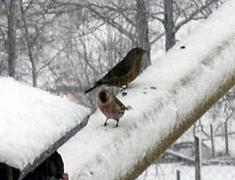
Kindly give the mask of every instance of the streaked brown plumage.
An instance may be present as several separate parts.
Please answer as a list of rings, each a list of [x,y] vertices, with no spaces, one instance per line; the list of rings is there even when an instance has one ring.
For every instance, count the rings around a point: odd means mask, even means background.
[[[111,93],[106,89],[101,89],[99,93],[98,92],[97,104],[102,113],[106,116],[106,120],[104,124],[105,127],[107,124],[107,120],[111,118],[117,121],[116,126],[117,128],[118,126],[119,120],[124,114],[127,109],[128,111],[128,108],[118,99]]]
[[[99,86],[103,85],[103,84],[111,86],[114,86],[121,87],[125,85],[126,86],[137,77],[140,72],[141,68],[141,63],[142,57],[146,51],[142,49],[137,47],[138,48],[134,48],[128,52],[128,53],[124,58],[124,59],[117,64],[106,74],[100,80],[96,82],[94,86],[85,91],[85,93],[87,93]]]

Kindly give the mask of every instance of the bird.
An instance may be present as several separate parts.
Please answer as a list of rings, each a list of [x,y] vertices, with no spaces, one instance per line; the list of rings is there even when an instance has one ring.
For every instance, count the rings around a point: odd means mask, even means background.
[[[108,125],[107,124],[108,119],[113,119],[117,121],[116,126],[118,128],[119,120],[124,114],[126,110],[129,110],[129,107],[126,107],[118,98],[114,96],[111,92],[104,88],[103,88],[98,92],[97,104],[100,110],[106,117],[106,122],[105,120],[104,126]]]
[[[143,56],[147,51],[141,48],[137,47],[132,49],[131,49],[123,59],[117,64],[107,73],[99,80],[94,83],[94,86],[86,90],[85,93],[87,93],[99,86],[104,85],[120,87],[126,86],[138,76],[141,70],[141,62],[143,58],[142,59]]]

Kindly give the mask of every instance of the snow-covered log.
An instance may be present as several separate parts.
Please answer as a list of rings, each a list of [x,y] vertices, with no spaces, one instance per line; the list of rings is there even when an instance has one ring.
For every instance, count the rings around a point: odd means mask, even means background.
[[[203,23],[186,39],[180,42],[162,58],[158,60],[138,77],[130,86],[126,91],[127,95],[123,97],[119,93],[119,97],[123,103],[132,107],[120,120],[119,127],[115,129],[115,122],[110,122],[105,128],[103,125],[105,118],[98,109],[90,118],[88,125],[85,129],[75,136],[65,144],[59,150],[63,157],[65,162],[65,168],[69,175],[71,180],[78,180],[100,179],[104,180],[121,179],[134,179],[152,163],[157,158],[198,119],[222,96],[235,84],[235,0],[229,0],[222,7]]]
[[[10,78],[0,78],[0,155],[0,163],[1,167],[5,165],[17,171],[17,176],[12,179],[21,179],[28,173],[32,171],[40,164],[52,154],[65,142],[72,136],[87,124],[88,117],[90,112],[88,108],[75,104],[56,96],[52,95],[47,92],[34,88],[18,82]],[[3,175],[4,174],[0,174],[0,180]]]

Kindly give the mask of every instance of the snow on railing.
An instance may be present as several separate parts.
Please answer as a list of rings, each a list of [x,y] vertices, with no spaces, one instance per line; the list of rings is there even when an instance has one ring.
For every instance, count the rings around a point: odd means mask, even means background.
[[[65,162],[65,168],[69,175],[71,180],[108,179],[134,179],[155,160],[181,135],[199,118],[222,96],[235,84],[235,1],[231,0],[226,2],[223,6],[202,24],[186,39],[180,42],[164,56],[142,73],[130,86],[125,92],[128,94],[124,97],[118,96],[123,103],[132,107],[120,120],[119,127],[115,129],[115,122],[109,122],[108,126],[104,127],[103,125],[105,118],[99,110],[92,115],[86,128],[60,148],[60,152]],[[186,46],[182,50],[180,46]]]
[[[3,164],[15,169],[19,172],[15,178],[20,179],[24,178],[27,174],[32,171],[52,154],[64,143],[86,125],[90,112],[88,108],[70,102],[49,93],[16,81],[11,78],[6,78],[0,77],[0,120],[1,124],[0,129],[0,165]],[[7,174],[7,178],[11,179],[12,174]],[[0,174],[0,179],[4,174]]]

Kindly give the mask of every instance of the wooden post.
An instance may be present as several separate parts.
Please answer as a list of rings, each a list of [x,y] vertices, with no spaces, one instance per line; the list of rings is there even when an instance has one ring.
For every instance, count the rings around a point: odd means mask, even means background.
[[[196,123],[194,123],[193,126],[193,136],[196,136]]]
[[[201,180],[201,143],[200,139],[196,136],[194,137],[195,141],[195,180]]]
[[[176,179],[178,180],[182,179],[180,177],[180,170],[177,170],[176,173]]]
[[[227,119],[224,123],[225,135],[225,155],[229,155],[229,148],[228,135],[228,123]]]
[[[210,128],[211,142],[212,156],[214,159],[215,157],[215,150],[214,137],[213,125],[211,123]]]

